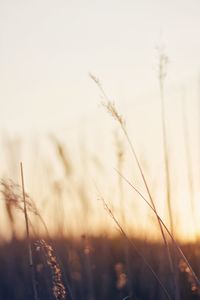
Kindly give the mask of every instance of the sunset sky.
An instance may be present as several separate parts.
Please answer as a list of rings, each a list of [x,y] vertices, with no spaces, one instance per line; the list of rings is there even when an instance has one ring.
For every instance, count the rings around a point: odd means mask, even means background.
[[[166,46],[166,50],[170,60],[168,81],[171,88],[176,88],[180,85],[186,85],[189,89],[198,75],[200,63],[200,43],[199,36],[200,20],[199,16],[200,4],[198,0],[188,1],[160,1],[156,0],[150,1],[103,1],[44,1],[0,1],[0,82],[1,86],[0,91],[1,108],[0,112],[1,128],[7,131],[42,130],[60,128],[73,122],[80,122],[82,118],[93,119],[93,113],[97,114],[97,108],[98,94],[88,76],[88,72],[92,72],[101,78],[111,96],[125,108],[132,103],[136,109],[138,105],[148,105],[149,99],[149,94],[157,89],[156,76],[156,46],[163,42]]]
[[[195,198],[198,199],[199,193],[197,186],[199,173],[197,166],[199,142],[198,138],[199,122],[198,84],[200,69],[200,40],[199,36],[200,20],[200,0],[157,0],[147,1],[121,0],[97,1],[43,0],[27,1],[1,0],[0,5],[0,124],[1,142],[5,140],[5,136],[12,141],[41,139],[51,133],[56,134],[70,146],[70,151],[82,135],[91,153],[101,149],[100,158],[104,159],[108,169],[113,169],[114,159],[109,165],[113,145],[112,136],[114,127],[112,122],[99,105],[101,98],[99,90],[89,76],[89,72],[95,74],[101,81],[110,99],[115,101],[126,120],[137,149],[151,170],[151,183],[162,171],[162,151],[158,76],[157,69],[158,63],[157,46],[164,45],[169,61],[166,80],[165,94],[168,128],[174,176],[181,187],[187,176],[186,166],[181,163],[185,160],[182,111],[184,98],[190,142],[195,190]],[[180,189],[178,202],[187,217],[188,206],[183,205],[186,190]],[[31,153],[29,152],[15,157],[26,162]],[[6,166],[4,154],[0,159],[5,172]],[[42,150],[45,157],[46,150]]]

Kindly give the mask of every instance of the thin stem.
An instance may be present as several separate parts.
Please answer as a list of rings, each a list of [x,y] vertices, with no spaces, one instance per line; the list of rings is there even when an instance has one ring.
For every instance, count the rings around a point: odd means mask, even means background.
[[[188,121],[186,111],[186,104],[185,93],[183,93],[182,106],[182,118],[184,138],[184,142],[186,155],[187,173],[190,198],[190,202],[191,208],[192,217],[194,224],[194,232],[195,230],[196,219],[195,216],[195,211],[194,194],[194,190],[192,174],[192,165],[190,149],[189,144],[189,138]]]
[[[164,90],[164,85],[166,74],[166,70],[168,59],[168,58],[165,54],[162,48],[160,49],[159,58],[159,86],[160,90],[161,112],[162,133],[163,141],[163,149],[164,161],[165,179],[166,195],[168,214],[169,218],[170,228],[172,235],[174,235],[174,229],[173,218],[171,200],[171,191],[170,176],[169,155],[167,141],[167,135],[166,116],[165,111]],[[178,285],[178,272],[176,258],[177,260],[175,253],[174,254],[173,252],[172,267],[172,272],[174,275],[174,283],[176,299],[178,300],[180,299]],[[174,252],[174,248],[173,251]]]
[[[200,283],[196,275],[186,257],[182,251],[180,247],[174,238],[172,234],[163,221],[160,217],[157,212],[149,202],[137,188],[125,177],[116,170],[116,172],[118,172],[129,186],[142,198],[155,214],[156,216],[159,220],[162,225],[165,229],[172,241],[175,247],[187,265],[190,270],[191,273],[199,289],[200,289]]]
[[[106,93],[98,78],[97,79],[94,75],[90,74],[91,79],[94,81],[100,90],[103,96],[107,103],[102,103],[107,109],[108,111],[119,124],[123,133],[124,133],[126,139],[128,143],[134,158],[136,162],[142,178],[144,184],[148,194],[151,203],[155,211],[156,211],[156,209],[155,204],[148,185],[147,181],[140,163],[138,158],[134,147],[133,144],[130,139],[127,131],[125,125],[125,123],[122,117],[120,116],[112,102],[110,102],[109,98]],[[171,271],[173,274],[173,264],[169,247],[160,221],[158,217],[157,219],[161,233],[166,249]]]
[[[161,62],[160,63],[160,73],[161,73],[159,77],[160,95],[161,105],[161,116],[162,128],[163,142],[164,162],[165,173],[166,187],[166,195],[168,211],[169,218],[170,224],[170,228],[173,235],[174,233],[174,227],[172,214],[171,199],[170,179],[169,164],[168,148],[167,143],[166,123],[165,113],[164,96],[164,78],[162,75],[162,60],[160,57]]]
[[[134,243],[130,240],[123,228],[120,224],[119,222],[111,210],[106,202],[103,197],[100,197],[107,211],[119,229],[124,238],[126,239],[129,244],[134,250],[137,254],[143,261],[146,266],[148,267],[152,274],[159,284],[167,298],[167,299],[172,300],[172,299],[167,290],[156,273],[155,272],[147,260],[141,253],[137,248]]]
[[[28,215],[27,211],[26,202],[25,187],[24,182],[23,167],[22,162],[20,163],[21,177],[22,188],[24,207],[24,212],[26,228],[26,232],[28,248],[29,261],[29,265],[31,272],[32,285],[34,297],[34,300],[39,300],[37,290],[37,286],[35,276],[35,272],[33,262],[33,257],[31,245],[30,233],[29,228]]]

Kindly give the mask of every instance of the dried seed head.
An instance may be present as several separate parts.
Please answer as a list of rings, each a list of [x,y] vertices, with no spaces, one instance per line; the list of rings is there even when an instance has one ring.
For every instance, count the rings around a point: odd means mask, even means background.
[[[46,259],[46,262],[47,264],[50,268],[52,276],[52,290],[56,300],[62,300],[66,299],[66,291],[65,287],[63,283],[61,270],[56,258],[53,248],[43,240],[38,240],[35,244],[37,252],[38,251],[42,251]]]
[[[100,81],[97,77],[90,73],[89,74],[90,78],[94,81],[100,90],[102,94],[103,99],[105,99],[105,101],[102,101],[102,105],[106,108],[107,112],[117,121],[119,122],[121,126],[125,126],[125,122],[121,115],[118,112],[115,106],[115,103],[110,101],[110,100],[105,91]]]
[[[102,104],[106,109],[109,114],[118,122],[119,122],[121,126],[125,126],[125,122],[122,116],[122,115],[119,114],[117,110],[114,102],[108,101],[106,102],[102,102]]]
[[[99,80],[96,76],[91,73],[89,73],[90,78],[98,85],[101,85]]]
[[[184,260],[180,260],[179,264],[179,268],[181,272],[186,274],[188,282],[189,282],[191,289],[192,292],[196,294],[200,294],[200,290],[195,280],[194,279],[193,274],[192,274],[190,269]]]
[[[23,204],[24,202],[22,194],[22,190],[21,186],[13,182],[12,180],[8,179],[2,179],[0,182],[0,191],[3,196],[4,200],[6,203],[6,205],[13,206],[18,209],[22,211],[24,211],[24,206]],[[35,205],[34,204],[33,200],[31,199],[27,193],[25,193],[25,197],[27,209],[30,212],[34,213],[35,215],[39,215],[39,214]]]

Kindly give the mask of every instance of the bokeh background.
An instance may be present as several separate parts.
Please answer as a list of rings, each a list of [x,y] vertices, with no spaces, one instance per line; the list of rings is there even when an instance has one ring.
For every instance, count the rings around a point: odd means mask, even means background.
[[[10,179],[21,185],[20,162],[23,163],[26,190],[36,205],[48,229],[48,236],[61,258],[68,280],[76,299],[122,299],[127,296],[138,299],[166,299],[139,259],[131,256],[129,247],[119,236],[119,231],[100,200],[102,196],[130,238],[134,239],[139,248],[152,264],[172,293],[173,287],[157,221],[154,214],[140,197],[119,175],[115,169],[119,171],[129,180],[148,198],[137,164],[120,126],[102,105],[102,101],[113,101],[126,123],[126,128],[144,173],[159,214],[170,229],[170,223],[166,195],[166,172],[164,154],[166,149],[168,159],[170,199],[174,226],[173,235],[183,246],[198,274],[199,251],[200,211],[200,45],[199,33],[200,23],[200,4],[198,0],[138,1],[124,0],[94,1],[48,0],[25,1],[1,0],[0,5],[0,175],[2,180]],[[2,264],[0,295],[3,299],[25,299],[32,297],[31,289],[24,290],[24,282],[28,282],[24,216],[19,210],[6,204],[3,191],[0,204],[0,257]],[[198,299],[198,293],[191,293],[191,283],[186,272],[179,276],[181,299]],[[36,215],[29,212],[32,240],[47,236],[46,230]],[[165,110],[164,119],[166,133],[163,137],[163,121],[159,69],[162,54],[166,56],[163,96]],[[40,260],[36,257],[41,297],[52,300],[50,288],[42,290],[41,286],[48,286],[48,276],[39,275],[42,269]],[[93,81],[91,73],[99,79],[100,86]],[[106,91],[107,98],[102,94],[101,87]],[[98,249],[103,255],[99,261]],[[168,143],[164,150],[163,139]]]

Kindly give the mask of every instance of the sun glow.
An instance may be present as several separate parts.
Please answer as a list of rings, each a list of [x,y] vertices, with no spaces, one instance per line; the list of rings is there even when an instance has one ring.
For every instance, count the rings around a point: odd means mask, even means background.
[[[92,4],[87,1],[88,7],[80,3],[79,7],[70,2],[62,1],[55,7],[54,1],[29,2],[21,1],[16,5],[13,0],[11,6],[8,2],[1,3],[0,18],[2,47],[0,59],[1,103],[0,117],[1,121],[1,178],[10,178],[20,185],[19,162],[24,161],[26,189],[34,200],[52,235],[63,234],[79,235],[86,232],[93,234],[107,233],[116,234],[115,225],[104,209],[95,186],[99,189],[109,206],[129,234],[149,236],[158,238],[160,234],[155,215],[142,198],[114,169],[118,170],[149,202],[154,201],[157,211],[170,230],[169,205],[167,205],[167,185],[170,190],[170,198],[175,235],[180,239],[194,240],[199,238],[200,227],[199,222],[200,173],[198,167],[200,159],[199,85],[198,81],[200,44],[197,38],[200,21],[198,14],[199,3],[195,2],[192,7],[188,1],[179,1],[160,4],[157,0],[150,3],[143,1],[136,3],[129,1],[124,4],[114,1]],[[156,40],[162,45],[162,40],[166,41],[166,47],[167,69],[164,75],[164,94],[167,149],[163,148],[163,135],[159,83],[159,55],[155,48]],[[2,200],[1,205],[4,212],[1,221],[2,235],[7,236],[9,227],[10,234],[22,236],[24,231],[23,216],[14,211],[9,215],[8,208]],[[151,195],[149,195],[131,147],[133,146]],[[169,179],[166,183],[166,171],[164,149],[168,157]],[[109,117],[99,103],[108,101],[106,107],[115,119]],[[32,215],[37,231],[44,233],[44,229]],[[100,81],[87,75],[91,71],[100,76]],[[125,123],[127,133],[120,122],[121,114]],[[113,102],[118,110],[113,110]],[[181,4],[182,10],[177,9]],[[99,86],[95,86],[94,79]]]

